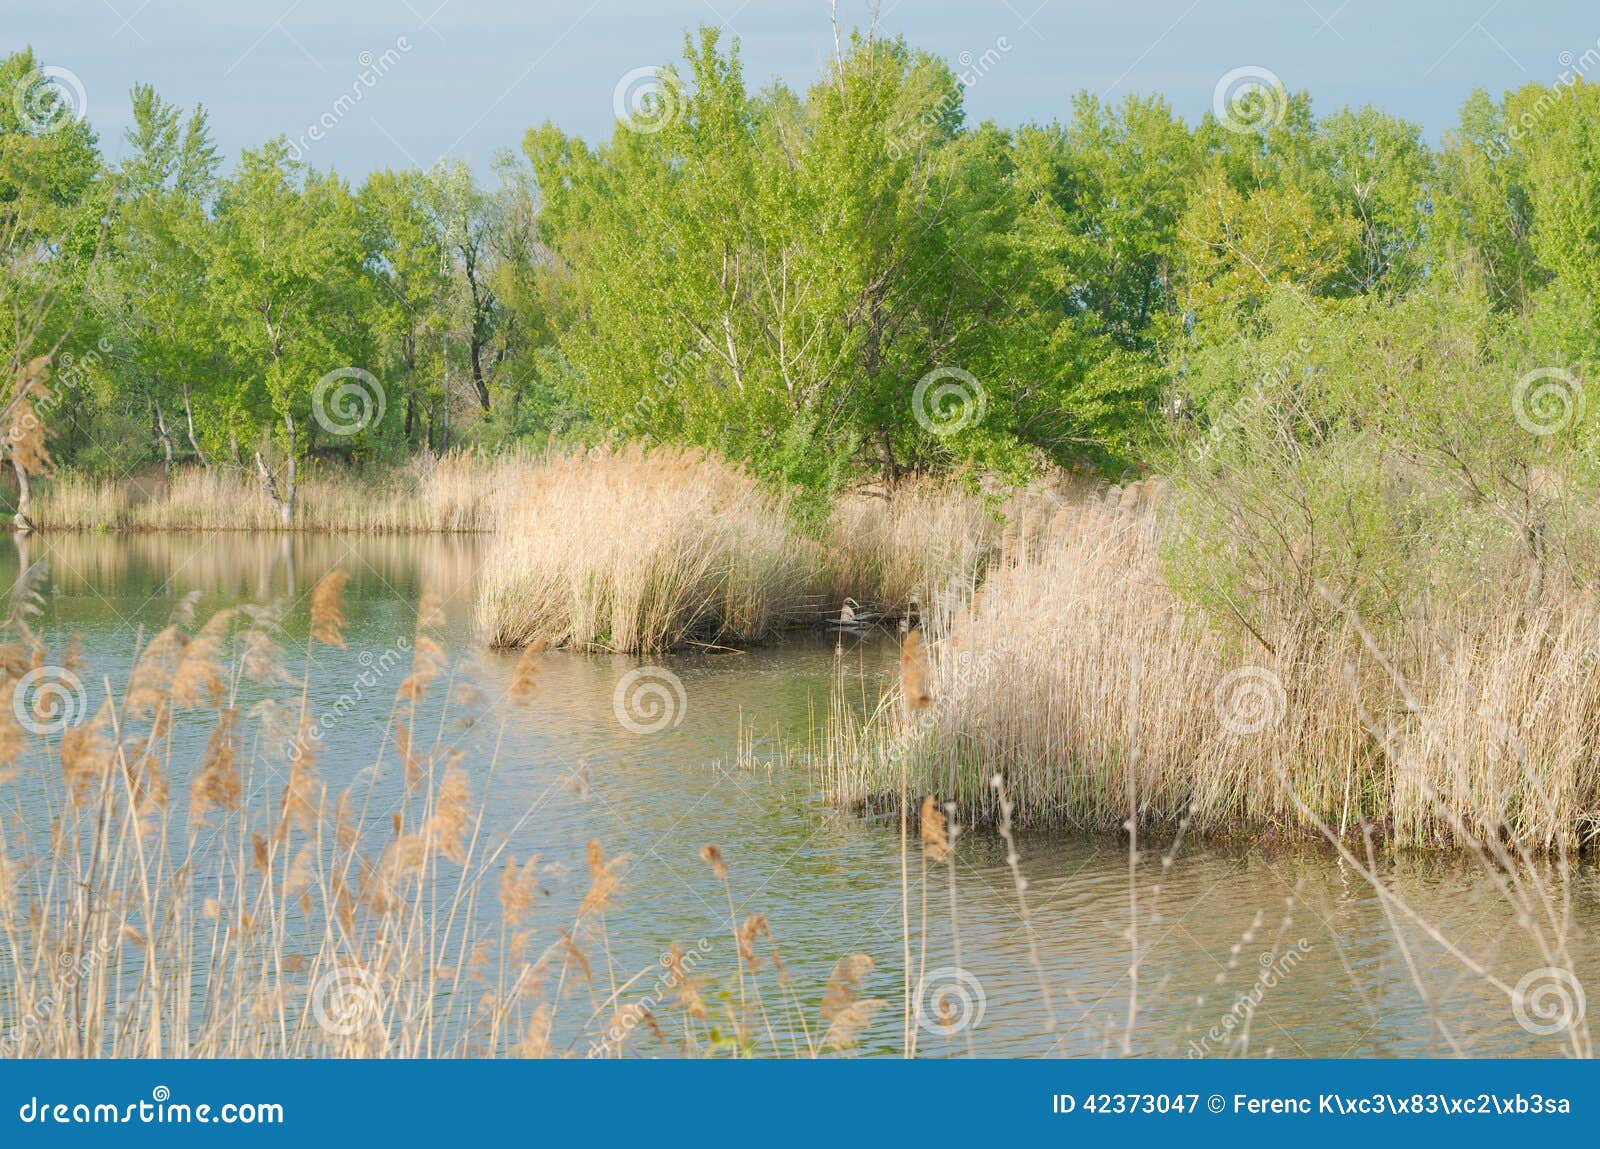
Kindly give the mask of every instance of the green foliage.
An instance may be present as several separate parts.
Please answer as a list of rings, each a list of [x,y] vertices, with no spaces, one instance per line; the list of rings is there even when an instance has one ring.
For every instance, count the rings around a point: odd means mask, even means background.
[[[751,462],[772,477],[809,486],[835,482],[865,464],[886,474],[971,460],[1015,461],[1037,446],[1058,457],[1079,450],[1094,402],[1076,345],[1083,340],[1069,323],[1046,256],[1063,225],[1024,198],[1012,139],[989,125],[963,129],[960,87],[945,65],[898,42],[857,40],[804,95],[779,87],[757,96],[747,91],[736,47],[725,55],[709,31],[687,45],[685,73],[667,72],[650,121],[620,125],[609,144],[593,150],[548,125],[529,134],[524,147],[545,197],[541,219],[545,240],[561,258],[559,344],[578,374],[581,400],[607,425],[624,434],[705,444]],[[957,368],[975,378],[956,393],[955,429],[915,418],[917,383],[939,368]],[[1065,164],[1065,156],[1039,156],[1034,169]]]
[[[41,63],[29,49],[0,59],[0,372],[8,391],[22,364],[63,344],[83,310],[78,305],[98,246],[107,191],[92,131],[55,87],[45,81]]]
[[[1369,106],[1316,117],[1306,95],[1263,92],[1252,123],[1183,122],[1160,97],[1077,98],[1063,120],[1007,130],[966,119],[963,81],[945,63],[898,40],[853,36],[808,89],[750,87],[738,50],[709,29],[687,38],[681,67],[664,69],[634,118],[594,145],[543,125],[483,185],[461,164],[371,174],[359,187],[297,163],[281,138],[246,152],[224,173],[202,108],[184,111],[137,86],[123,160],[107,168],[91,131],[45,86],[33,103],[0,98],[0,352],[9,369],[51,347],[77,358],[49,422],[65,462],[107,470],[172,459],[241,465],[255,449],[381,461],[453,445],[621,437],[704,445],[749,463],[770,480],[823,495],[862,478],[979,468],[1023,475],[1045,462],[1113,474],[1174,459],[1161,440],[1188,436],[1258,395],[1263,361],[1316,372],[1297,380],[1291,425],[1262,423],[1250,433],[1298,444],[1292,485],[1319,488],[1318,466],[1347,465],[1410,431],[1360,408],[1370,402],[1420,418],[1442,394],[1422,373],[1330,358],[1346,324],[1371,347],[1406,338],[1407,353],[1499,387],[1512,367],[1548,366],[1591,376],[1600,355],[1600,95],[1581,78],[1466,100],[1458,129],[1435,150],[1414,126]],[[317,382],[342,367],[370,372],[383,388],[383,414],[347,434],[317,419]],[[39,61],[25,51],[0,60],[0,91],[37,83]],[[1377,530],[1382,500],[1365,488],[1346,518]],[[1278,476],[1244,452],[1230,466]],[[1447,393],[1491,402],[1458,378]],[[1483,361],[1449,358],[1468,344]]]
[[[1270,296],[1256,316],[1196,350],[1187,363],[1193,417],[1177,422],[1162,466],[1176,480],[1180,507],[1169,555],[1178,582],[1215,614],[1259,635],[1283,618],[1329,623],[1351,608],[1370,629],[1402,632],[1415,613],[1441,601],[1462,605],[1513,589],[1535,598],[1549,571],[1590,584],[1600,574],[1589,517],[1575,513],[1597,495],[1600,414],[1579,399],[1574,375],[1534,375],[1543,366],[1530,323],[1496,313],[1481,277],[1435,283],[1398,298],[1320,299],[1302,289],[1282,288]]]

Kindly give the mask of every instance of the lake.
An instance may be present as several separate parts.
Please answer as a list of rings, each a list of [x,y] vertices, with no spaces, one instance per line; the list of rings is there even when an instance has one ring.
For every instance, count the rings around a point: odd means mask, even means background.
[[[10,583],[24,559],[49,561],[48,593],[37,628],[54,649],[81,633],[91,703],[124,682],[136,643],[162,628],[185,594],[200,591],[199,618],[237,603],[282,601],[284,659],[297,682],[306,650],[309,588],[331,568],[347,569],[345,649],[316,648],[308,698],[322,730],[321,777],[335,790],[369,773],[402,677],[424,587],[441,596],[453,683],[472,683],[486,719],[450,734],[484,751],[464,759],[489,807],[490,832],[547,865],[535,923],[546,941],[571,921],[587,884],[586,843],[629,858],[618,898],[605,920],[619,979],[653,967],[673,940],[729,971],[735,961],[727,897],[698,851],[713,842],[728,862],[735,917],[765,913],[785,963],[813,1006],[836,958],[854,952],[875,958],[865,989],[890,1001],[863,1036],[862,1054],[901,1049],[902,851],[897,819],[868,819],[830,807],[804,753],[841,681],[856,705],[870,705],[896,674],[897,638],[806,635],[746,653],[712,650],[652,659],[560,653],[541,654],[533,703],[513,720],[498,720],[516,654],[483,649],[472,637],[472,589],[483,547],[475,537],[254,536],[222,534],[40,535],[8,545],[1,574]],[[954,873],[957,927],[952,931],[946,868],[924,872],[913,840],[909,884],[914,959],[931,1003],[917,1051],[924,1056],[1272,1055],[1285,1056],[1559,1055],[1561,1038],[1519,1023],[1510,996],[1443,951],[1443,937],[1510,987],[1549,964],[1488,876],[1460,858],[1403,854],[1378,863],[1386,882],[1430,927],[1426,930],[1380,900],[1361,873],[1325,848],[1281,841],[1213,846],[1146,839],[1132,877],[1125,840],[1021,833],[1017,837],[1029,913],[1023,918],[1002,841],[976,833],[959,840]],[[1595,968],[1600,878],[1584,868],[1569,883],[1577,968]],[[26,773],[2,794],[7,816],[39,831],[49,817],[40,780]],[[185,718],[179,737],[197,762],[210,723]],[[185,787],[190,756],[174,754],[173,794]],[[1040,989],[1041,974],[1054,1007],[1053,1027]]]

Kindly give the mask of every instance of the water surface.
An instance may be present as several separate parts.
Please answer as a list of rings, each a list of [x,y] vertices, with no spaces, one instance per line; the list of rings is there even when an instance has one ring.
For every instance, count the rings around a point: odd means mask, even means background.
[[[1316,847],[1207,848],[1150,841],[1131,874],[1124,841],[1028,833],[1017,840],[1027,884],[1025,918],[1001,842],[978,834],[961,839],[955,866],[955,928],[944,868],[927,877],[913,848],[908,881],[914,964],[960,992],[947,998],[961,1025],[940,1026],[934,1005],[918,1041],[922,1055],[1274,1055],[1279,1056],[1558,1055],[1561,1041],[1520,1025],[1507,995],[1446,954],[1436,938],[1387,910],[1359,871]],[[792,974],[812,1002],[838,956],[866,952],[877,961],[866,990],[890,1001],[865,1036],[865,1053],[900,1050],[903,950],[902,851],[897,821],[845,815],[829,807],[803,751],[841,677],[854,700],[868,703],[894,672],[894,640],[797,639],[744,653],[708,651],[658,659],[557,653],[541,656],[535,703],[513,722],[487,724],[499,746],[491,775],[489,742],[466,761],[489,800],[493,828],[520,858],[535,851],[551,868],[536,923],[546,941],[571,921],[584,889],[587,842],[630,857],[619,900],[605,920],[618,968],[648,970],[671,941],[707,954],[707,968],[733,968],[726,895],[697,852],[715,842],[730,865],[735,917],[765,913]],[[309,705],[325,718],[321,776],[336,790],[372,767],[396,686],[408,669],[419,596],[429,587],[442,598],[453,679],[475,682],[486,714],[497,715],[516,656],[484,649],[473,638],[470,601],[482,543],[463,537],[381,538],[323,535],[271,539],[222,533],[37,536],[3,558],[8,585],[23,560],[48,559],[51,585],[39,627],[53,648],[79,633],[95,677],[123,682],[135,644],[161,628],[186,593],[200,591],[199,617],[245,602],[283,603],[285,663],[298,679],[306,646],[309,588],[332,567],[347,569],[345,651],[316,648]],[[1438,932],[1509,986],[1547,963],[1486,876],[1458,859],[1409,856],[1382,862],[1383,877]],[[619,718],[615,692],[625,677],[653,664],[672,672],[683,694],[650,669],[632,685],[667,684],[653,700],[670,708],[661,729],[641,733]],[[1574,880],[1572,941],[1582,969],[1593,968],[1600,911],[1594,873]],[[25,777],[2,798],[25,823],[44,820],[39,780]],[[194,755],[174,754],[173,793],[181,793],[207,727],[179,730]],[[626,718],[637,728],[661,722],[648,691]]]

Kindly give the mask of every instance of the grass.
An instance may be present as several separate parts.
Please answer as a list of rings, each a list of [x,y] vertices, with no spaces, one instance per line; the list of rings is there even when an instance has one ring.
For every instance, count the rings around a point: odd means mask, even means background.
[[[836,620],[847,603],[864,618],[892,621],[949,595],[969,593],[998,544],[1001,524],[983,497],[952,485],[912,484],[888,497],[851,494],[840,499],[820,539],[800,527],[782,498],[764,489],[750,473],[699,451],[631,447],[550,458],[508,504],[485,565],[476,607],[480,630],[493,645],[513,647],[534,644],[590,650],[657,651],[688,645],[743,645],[772,638],[785,628]]]
[[[515,452],[494,456],[459,451],[439,458],[420,458],[400,469],[363,473],[331,468],[308,468],[301,482],[295,530],[394,533],[490,531],[495,527],[503,494],[526,483],[535,466],[533,456]],[[34,521],[41,529],[145,531],[154,530],[215,530],[282,531],[286,529],[258,477],[242,469],[215,467],[176,469],[169,482],[157,474],[143,478],[99,479],[67,471],[40,485],[34,504]]]
[[[729,944],[663,945],[660,958],[635,972],[618,967],[612,948],[626,861],[589,842],[587,889],[572,921],[552,935],[537,936],[528,921],[548,869],[535,858],[517,858],[484,824],[498,760],[465,760],[462,745],[422,737],[418,710],[433,696],[458,700],[443,651],[431,633],[438,611],[425,597],[410,672],[400,684],[366,783],[334,795],[319,779],[308,697],[315,647],[342,644],[344,574],[335,570],[314,588],[305,682],[287,681],[275,612],[255,607],[218,614],[196,629],[183,612],[140,651],[125,689],[65,733],[31,730],[12,706],[0,707],[0,754],[7,788],[24,782],[50,815],[48,833],[9,820],[0,835],[0,1013],[9,1021],[0,1048],[18,1057],[368,1057],[821,1054],[850,1048],[881,1003],[861,993],[870,957],[848,953],[814,994],[792,983],[766,917],[732,915],[737,878],[714,845],[700,850],[709,897],[730,904]],[[54,666],[93,678],[70,651],[48,653],[15,610],[0,672],[13,692],[26,668]],[[538,698],[538,656],[530,651],[518,664],[509,707],[456,717],[505,725]],[[199,762],[175,758],[175,725],[210,714],[212,729]],[[241,707],[250,680],[278,684],[275,703]],[[387,800],[375,781],[384,772],[405,779],[399,799]],[[32,716],[47,725],[54,715],[46,705]]]
[[[1476,847],[1508,842],[1536,853],[1584,847],[1600,829],[1600,774],[1593,767],[1600,702],[1600,677],[1590,673],[1600,636],[1600,607],[1591,595],[1550,586],[1529,613],[1504,603],[1437,605],[1428,617],[1428,639],[1394,651],[1351,609],[1336,610],[1337,626],[1312,628],[1285,614],[1257,638],[1214,629],[1167,587],[1161,561],[1162,487],[1149,480],[1060,513],[1038,541],[1017,545],[965,607],[933,625],[904,670],[902,687],[864,720],[838,709],[821,756],[829,788],[846,806],[896,808],[905,793],[939,795],[969,823],[999,824],[1002,780],[1016,824],[1114,832],[1135,824],[1216,834],[1329,833],[1340,841],[1367,830],[1399,845]]]
[[[1000,546],[1002,520],[997,501],[954,484],[913,482],[890,494],[846,493],[820,531],[802,529],[783,497],[763,487],[746,471],[702,451],[634,446],[546,456],[458,453],[370,474],[308,467],[301,483],[295,531],[381,534],[476,532],[492,537],[477,597],[476,618],[491,645],[511,647],[535,644],[591,650],[658,651],[691,644],[740,645],[763,641],[789,627],[835,620],[847,603],[865,618],[889,622],[969,593]],[[171,477],[99,480],[68,472],[40,485],[33,518],[40,529],[142,532],[235,530],[278,534],[286,529],[257,476],[232,469],[178,469]]]
[[[924,596],[940,594],[947,585],[959,587],[977,582],[1001,537],[1001,520],[983,496],[946,483],[923,480],[908,483],[890,495],[861,492],[847,494],[838,500],[827,528],[823,574],[830,604],[842,604],[848,599],[895,618],[916,613]]]
[[[648,939],[660,956],[635,968],[618,957],[629,916],[628,861],[589,841],[582,896],[565,925],[536,927],[534,910],[552,866],[510,848],[535,818],[537,803],[507,833],[488,822],[507,726],[541,703],[540,668],[552,655],[529,649],[518,659],[504,704],[486,710],[439,644],[437,598],[423,594],[412,652],[369,766],[349,789],[332,793],[318,772],[313,683],[318,649],[343,645],[345,574],[336,568],[313,587],[303,677],[292,678],[276,609],[250,605],[194,624],[191,597],[140,650],[120,691],[80,663],[73,647],[47,651],[30,628],[32,585],[17,587],[0,652],[0,683],[15,693],[30,670],[54,666],[106,684],[104,701],[82,723],[51,731],[52,706],[0,706],[0,788],[26,787],[28,816],[0,826],[0,1053],[26,1057],[818,1056],[852,1051],[868,1028],[900,1013],[904,1054],[941,1028],[973,1053],[969,1003],[948,996],[925,1001],[922,978],[940,973],[926,947],[934,922],[947,914],[957,968],[963,961],[955,876],[966,811],[898,779],[903,995],[868,996],[873,958],[845,951],[821,985],[798,985],[764,914],[736,909],[756,892],[714,844],[698,849],[707,903],[728,905],[725,941]],[[1513,844],[1487,842],[1477,848],[1549,967],[1575,979],[1567,939],[1570,874],[1545,880]],[[1119,1051],[1132,1050],[1147,932],[1161,920],[1160,881],[1140,865],[1172,865],[1182,834],[1157,853],[1129,838],[1129,995]],[[991,789],[1045,1029],[1072,1023],[1084,1003],[1053,1000],[1029,917],[1031,904],[1018,850],[1014,775]],[[1349,873],[1372,884],[1408,964],[1407,932],[1419,931],[1522,1008],[1515,989],[1415,913],[1359,846],[1339,845]],[[902,657],[906,716],[936,714],[950,699],[939,640],[926,650],[913,630]],[[1111,530],[1111,550],[1139,539],[1149,512],[1103,504],[1063,520],[1047,550],[1087,544],[1082,532]],[[203,754],[187,754],[174,731],[197,722],[210,727]],[[1586,1029],[1574,1025],[1565,1039],[1574,1054],[1590,1053]],[[1019,552],[998,573],[1004,577],[1036,560]],[[1141,735],[1126,748],[1130,762],[1144,762]],[[1136,787],[1123,800],[1139,811]]]
[[[635,446],[551,459],[535,472],[507,508],[506,518],[486,558],[476,611],[481,631],[493,645],[514,647],[534,644],[623,651],[658,650],[693,642],[728,644],[762,641],[796,619],[808,601],[814,560],[790,526],[784,507],[747,472],[697,452],[663,448],[649,452]]]

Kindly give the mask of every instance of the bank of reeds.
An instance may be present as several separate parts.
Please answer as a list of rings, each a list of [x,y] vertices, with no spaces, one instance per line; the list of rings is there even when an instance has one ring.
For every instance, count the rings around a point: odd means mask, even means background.
[[[946,481],[910,481],[893,492],[850,492],[838,499],[827,527],[823,576],[830,605],[853,601],[877,613],[895,617],[918,614],[926,599],[949,591],[963,598],[980,579],[999,542],[1003,519],[983,496]]]
[[[537,462],[530,453],[512,452],[491,456],[457,451],[437,458],[424,457],[396,469],[362,471],[307,465],[301,474],[293,527],[286,528],[259,476],[249,470],[222,466],[177,468],[168,479],[157,473],[135,478],[103,479],[65,471],[40,485],[34,501],[34,522],[40,529],[141,531],[150,530],[343,531],[377,533],[478,532],[493,530],[503,494],[524,484]]]
[[[996,553],[1009,506],[953,483],[910,482],[891,494],[846,493],[820,528],[808,530],[790,513],[784,496],[762,486],[749,472],[704,451],[630,445],[538,457],[526,452],[491,456],[462,452],[371,473],[307,465],[302,474],[292,530],[387,534],[442,532],[482,533],[494,537],[477,595],[476,616],[489,642],[506,647],[536,643],[592,650],[655,651],[694,643],[740,645],[769,639],[785,627],[833,621],[847,605],[865,618],[887,623],[969,595]],[[38,486],[32,520],[42,530],[283,532],[283,520],[258,475],[215,466],[118,479],[96,479],[65,471]]]
[[[652,938],[648,965],[627,970],[614,952],[620,903],[629,893],[626,861],[589,842],[587,886],[567,925],[541,932],[529,921],[551,868],[487,831],[484,814],[497,774],[493,753],[469,759],[466,745],[425,738],[418,711],[432,700],[463,706],[456,676],[429,630],[438,610],[424,599],[414,653],[365,781],[336,794],[320,779],[306,684],[286,680],[274,611],[257,607],[221,613],[196,629],[182,614],[140,651],[125,690],[65,719],[60,708],[88,702],[66,690],[37,692],[30,670],[102,682],[69,651],[47,652],[27,625],[24,592],[0,652],[0,688],[29,702],[0,707],[0,787],[27,786],[27,805],[49,816],[0,826],[0,1055],[20,1057],[370,1057],[822,1054],[852,1047],[881,1002],[863,993],[870,957],[845,955],[826,985],[805,991],[788,978],[770,922],[758,913],[728,923],[728,940],[689,948]],[[342,641],[341,571],[317,584],[306,651]],[[519,663],[508,707],[455,717],[504,724],[538,699],[537,655]],[[699,851],[709,902],[739,898],[740,877],[713,845]],[[212,724],[202,759],[175,755],[174,728],[198,717]],[[241,691],[251,678],[277,684],[274,701],[242,709]]]
[[[696,451],[632,446],[552,458],[539,468],[507,506],[505,519],[486,558],[476,611],[483,634],[496,646],[536,644],[620,651],[658,650],[690,643],[735,644],[765,640],[813,606],[815,555],[791,525],[783,504],[746,471]]]
[[[852,492],[841,497],[819,535],[799,525],[784,503],[746,471],[700,451],[632,446],[550,458],[507,505],[478,596],[480,629],[498,646],[535,643],[595,650],[655,651],[694,643],[736,645],[769,639],[786,626],[829,624],[847,610],[864,620],[886,623],[969,597],[998,550],[1005,518],[995,501],[951,483],[912,482],[889,494]]]
[[[1018,824],[1117,831],[1130,822],[1216,833],[1330,832],[1341,837],[1366,828],[1394,842],[1423,845],[1508,841],[1536,851],[1583,845],[1600,832],[1600,772],[1592,767],[1600,740],[1600,677],[1592,673],[1600,643],[1600,610],[1591,594],[1548,587],[1538,603],[1433,604],[1424,636],[1400,649],[1324,588],[1334,624],[1314,627],[1287,613],[1255,637],[1210,628],[1167,587],[1160,560],[1160,486],[1146,482],[1061,512],[1040,541],[1013,549],[968,605],[930,633],[907,668],[908,683],[863,723],[838,710],[824,753],[829,784],[841,803],[896,808],[904,792],[954,801],[964,821],[998,822],[1001,779]]]

